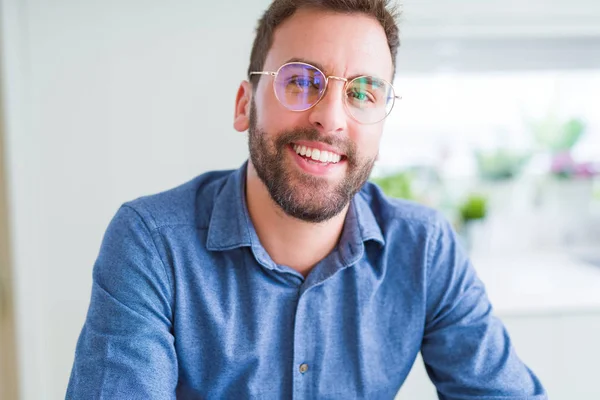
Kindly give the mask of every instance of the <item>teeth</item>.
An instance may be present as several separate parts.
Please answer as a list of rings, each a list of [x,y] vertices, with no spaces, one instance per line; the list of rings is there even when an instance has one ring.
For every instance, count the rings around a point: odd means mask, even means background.
[[[293,148],[296,153],[300,155],[311,159],[317,161],[324,163],[338,163],[342,157],[340,155],[327,151],[322,151],[318,149],[307,148],[306,146],[294,145]]]

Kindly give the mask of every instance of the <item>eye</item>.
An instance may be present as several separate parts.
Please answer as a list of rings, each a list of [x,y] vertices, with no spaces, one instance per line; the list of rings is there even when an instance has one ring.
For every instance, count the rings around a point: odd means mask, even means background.
[[[360,90],[356,88],[351,88],[347,93],[348,97],[350,98],[354,101],[360,103],[374,103],[375,101],[374,96],[370,93],[368,91]]]
[[[288,81],[289,84],[292,84],[302,88],[307,88],[311,86],[312,84],[310,80],[310,79],[300,76],[293,76],[295,77],[291,77]]]
[[[300,76],[293,76],[285,80],[288,90],[302,90],[300,91],[314,90],[319,91],[321,87],[320,88],[319,80],[312,77]]]

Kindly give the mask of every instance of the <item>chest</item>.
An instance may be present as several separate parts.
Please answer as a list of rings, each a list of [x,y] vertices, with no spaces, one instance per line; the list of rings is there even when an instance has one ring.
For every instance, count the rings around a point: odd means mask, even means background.
[[[342,397],[385,398],[389,392],[393,398],[408,373],[420,348],[423,315],[414,294],[402,293],[402,287],[394,287],[393,282],[370,272],[372,266],[360,262],[351,269],[341,271],[316,285],[308,288],[300,281],[296,284],[241,257],[240,265],[232,265],[217,269],[204,269],[203,273],[185,276],[186,283],[176,284],[174,327],[175,345],[180,365],[180,385],[199,390],[204,396],[219,398],[241,397],[278,398],[338,398]]]

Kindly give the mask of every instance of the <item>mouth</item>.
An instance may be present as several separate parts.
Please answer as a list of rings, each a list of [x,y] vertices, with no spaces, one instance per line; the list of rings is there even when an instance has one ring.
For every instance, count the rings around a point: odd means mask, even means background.
[[[337,164],[345,160],[347,156],[335,152],[330,150],[321,149],[300,144],[296,144],[292,143],[290,146],[293,151],[300,157],[306,161],[318,165]]]
[[[300,169],[309,174],[317,176],[327,176],[331,177],[340,174],[346,163],[347,157],[343,155],[330,150],[321,149],[300,144],[292,143],[288,147],[293,157]]]

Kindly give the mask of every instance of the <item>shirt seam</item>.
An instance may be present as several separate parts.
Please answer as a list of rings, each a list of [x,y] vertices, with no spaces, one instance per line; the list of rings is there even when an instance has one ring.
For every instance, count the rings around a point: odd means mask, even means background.
[[[123,207],[126,207],[132,210],[140,219],[144,226],[148,232],[155,251],[157,256],[160,261],[163,268],[164,275],[169,283],[169,301],[171,309],[171,313],[174,314],[174,302],[173,283],[167,271],[165,263],[161,254],[158,250],[154,234],[157,233],[159,228],[150,229],[146,221],[139,211],[130,205],[123,205]],[[155,226],[157,225],[154,219],[150,213],[149,216],[153,221]]]
[[[427,218],[423,218],[416,215],[410,214],[408,215],[398,215],[399,218],[408,222],[413,223],[418,223],[429,226],[431,228],[438,229],[438,219],[429,217]]]
[[[435,229],[428,238],[428,250],[426,254],[427,259],[426,266],[426,281],[424,289],[425,295],[425,323],[427,323],[428,317],[427,312],[429,300],[429,296],[428,291],[430,284],[431,278],[430,274],[431,272],[433,259],[435,254],[439,248],[439,240],[436,239],[440,237],[439,231],[440,229],[439,224],[434,224],[429,221]],[[435,243],[431,243],[432,240]]]

